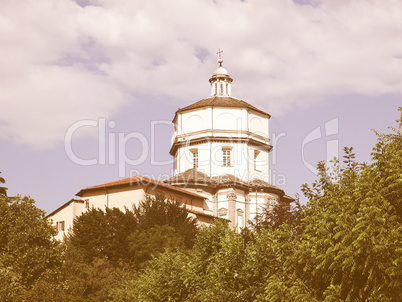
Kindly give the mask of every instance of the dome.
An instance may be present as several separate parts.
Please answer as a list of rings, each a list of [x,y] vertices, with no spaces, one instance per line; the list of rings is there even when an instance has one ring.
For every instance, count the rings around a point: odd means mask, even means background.
[[[197,109],[210,107],[225,108],[239,108],[250,109],[270,118],[269,114],[257,108],[242,100],[238,99],[228,96],[214,96],[204,99],[183,108],[176,110],[175,120],[178,113],[190,111]]]
[[[219,67],[215,70],[212,76],[209,80],[211,84],[211,96],[226,96],[230,97],[231,95],[231,82],[234,81],[230,77],[226,69],[222,67],[223,60],[219,57],[218,64],[219,62]]]
[[[219,67],[214,71],[213,76],[218,75],[227,75],[228,77],[228,73],[226,69],[222,67]]]

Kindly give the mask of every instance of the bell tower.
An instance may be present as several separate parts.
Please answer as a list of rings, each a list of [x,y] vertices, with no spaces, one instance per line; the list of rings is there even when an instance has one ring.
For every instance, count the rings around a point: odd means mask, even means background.
[[[227,70],[221,66],[223,62],[222,58],[219,58],[218,62],[220,66],[214,71],[213,76],[208,80],[211,84],[211,96],[223,96],[230,97],[231,95],[231,84],[233,80],[228,74]]]

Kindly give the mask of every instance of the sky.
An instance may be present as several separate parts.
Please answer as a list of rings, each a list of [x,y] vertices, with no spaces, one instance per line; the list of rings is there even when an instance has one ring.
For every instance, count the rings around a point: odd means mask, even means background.
[[[402,1],[390,0],[313,0],[197,1],[69,0],[1,0],[0,5],[0,168],[10,195],[30,195],[41,209],[51,212],[72,198],[83,188],[139,174],[161,180],[172,176],[172,159],[169,153],[173,128],[171,122],[177,109],[192,104],[210,95],[209,79],[218,65],[216,51],[222,50],[223,65],[233,79],[232,96],[244,100],[270,114],[270,135],[274,148],[271,154],[271,183],[280,187],[291,197],[300,192],[300,185],[314,181],[316,163],[342,154],[343,146],[354,147],[357,160],[369,162],[371,149],[376,144],[376,136],[372,129],[387,133],[391,131],[388,126],[397,127],[398,107],[402,105]]]

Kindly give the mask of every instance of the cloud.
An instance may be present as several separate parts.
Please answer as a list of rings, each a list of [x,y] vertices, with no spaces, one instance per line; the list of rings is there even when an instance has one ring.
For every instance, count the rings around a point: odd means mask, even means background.
[[[322,100],[327,96],[347,94],[375,95],[402,94],[402,3],[396,0],[378,1],[351,0],[347,1],[237,1],[134,1],[111,0],[95,1],[49,0],[33,1],[1,1],[0,7],[0,137],[11,139],[36,149],[47,149],[62,141],[68,126],[80,119],[97,119],[101,117],[110,117],[126,105],[135,102],[135,95],[172,98],[183,106],[209,95],[208,80],[217,64],[216,48],[223,49],[224,65],[234,79],[233,96],[243,99],[273,114],[285,112],[288,107],[306,105]]]

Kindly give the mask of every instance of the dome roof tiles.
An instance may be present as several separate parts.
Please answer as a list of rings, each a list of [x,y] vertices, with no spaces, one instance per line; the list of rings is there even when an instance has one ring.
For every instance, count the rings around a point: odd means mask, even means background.
[[[178,113],[205,107],[231,108],[241,108],[250,109],[269,117],[269,114],[253,106],[242,100],[231,97],[225,96],[214,96],[199,101],[195,103],[185,107],[177,110],[176,114]]]
[[[254,179],[248,182],[242,180],[231,174],[228,174],[210,177],[207,174],[203,173],[197,169],[193,168],[172,177],[163,182],[170,184],[174,186],[181,185],[196,185],[200,186],[204,185],[211,186],[237,186],[235,185],[249,187],[250,190],[262,190],[276,193],[281,196],[285,196],[284,191],[280,188],[268,183],[268,182],[258,179]],[[288,200],[293,199],[287,195],[286,197]]]

